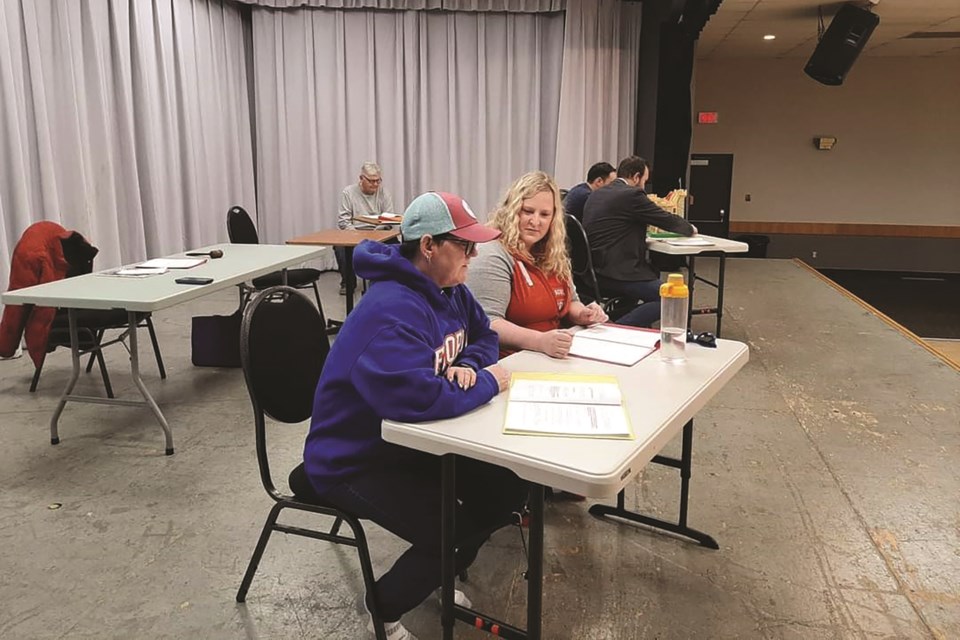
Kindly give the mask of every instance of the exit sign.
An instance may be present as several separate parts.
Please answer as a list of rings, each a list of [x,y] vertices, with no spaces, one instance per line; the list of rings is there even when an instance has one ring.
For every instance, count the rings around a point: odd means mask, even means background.
[[[714,124],[718,123],[718,112],[708,111],[704,111],[702,112],[698,112],[698,124]]]

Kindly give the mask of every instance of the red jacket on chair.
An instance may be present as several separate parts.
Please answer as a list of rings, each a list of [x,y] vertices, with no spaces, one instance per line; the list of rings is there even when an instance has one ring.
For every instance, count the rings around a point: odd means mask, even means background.
[[[8,291],[14,290],[62,279],[67,276],[91,272],[92,260],[98,251],[78,232],[68,230],[55,222],[42,221],[33,224],[26,229],[13,251]],[[56,313],[55,308],[26,305],[8,305],[4,308],[0,329],[0,356],[9,357],[15,352],[24,333],[28,351],[36,366],[40,367],[45,356],[51,324]]]

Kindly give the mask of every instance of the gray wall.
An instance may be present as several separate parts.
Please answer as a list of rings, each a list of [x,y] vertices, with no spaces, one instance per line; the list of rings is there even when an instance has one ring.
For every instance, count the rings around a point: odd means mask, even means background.
[[[856,62],[842,87],[827,87],[802,74],[803,58],[699,60],[696,65],[694,111],[719,111],[719,125],[694,125],[692,152],[735,154],[731,216],[732,221],[772,221],[960,225],[960,57],[901,58],[863,57]],[[816,151],[812,139],[823,134],[839,138],[833,151]]]
[[[731,200],[731,222],[855,223],[960,227],[960,58],[899,58],[865,57],[858,60],[841,87],[826,87],[803,74],[804,58],[698,60],[695,72],[694,111],[719,111],[719,125],[694,125],[692,153],[734,153],[734,171]],[[798,257],[818,267],[960,272],[960,239],[880,238],[797,235],[773,235],[768,250],[769,257]],[[838,140],[832,151],[817,151],[812,143],[815,136],[835,136]]]

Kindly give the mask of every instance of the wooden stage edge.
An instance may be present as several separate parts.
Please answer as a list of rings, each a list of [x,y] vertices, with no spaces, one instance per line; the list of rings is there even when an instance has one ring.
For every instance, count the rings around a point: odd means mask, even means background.
[[[851,223],[819,223],[797,222],[731,221],[729,231],[734,233],[789,235],[850,236],[916,238],[960,238],[960,226],[934,225],[869,224]]]
[[[960,363],[953,361],[950,357],[931,346],[920,337],[882,312],[825,276],[801,259],[793,258],[794,262],[845,296],[854,301],[879,318],[893,328],[901,332],[907,337],[940,359],[956,371],[960,373]]]

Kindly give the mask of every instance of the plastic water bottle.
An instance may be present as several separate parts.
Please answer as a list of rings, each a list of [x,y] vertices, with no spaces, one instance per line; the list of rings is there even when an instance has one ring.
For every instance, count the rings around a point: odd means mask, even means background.
[[[686,344],[689,291],[682,274],[674,273],[668,275],[668,281],[660,286],[661,305],[661,346],[660,351],[662,360],[669,362],[684,362],[686,358],[685,350]]]

